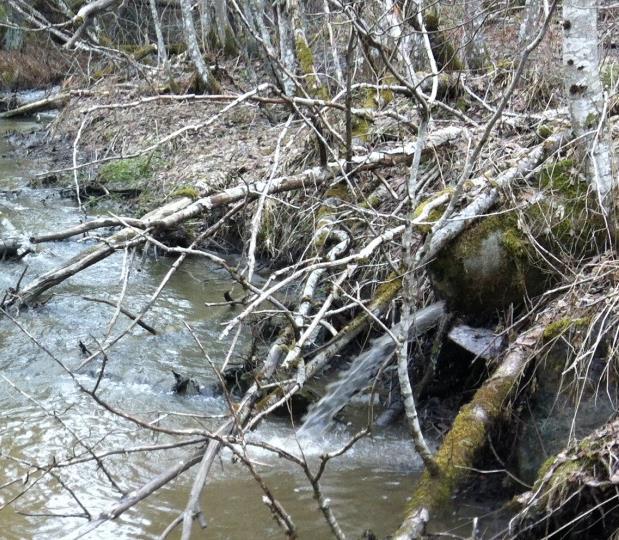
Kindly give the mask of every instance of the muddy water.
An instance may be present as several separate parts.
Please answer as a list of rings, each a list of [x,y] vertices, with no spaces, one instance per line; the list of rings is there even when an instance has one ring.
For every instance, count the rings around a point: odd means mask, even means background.
[[[55,476],[42,473],[46,466],[86,452],[85,445],[97,452],[168,443],[172,438],[148,432],[103,410],[78,388],[56,359],[72,370],[82,362],[78,340],[94,348],[95,340],[104,341],[114,309],[82,299],[84,295],[112,299],[121,293],[125,272],[129,273],[125,307],[136,312],[145,304],[171,264],[167,259],[119,253],[56,288],[48,303],[19,315],[21,329],[4,317],[0,321],[0,509],[0,539],[63,538],[85,525],[76,499],[95,517],[126,493],[136,489],[187,453],[187,449],[117,455],[104,460],[118,487],[112,487],[104,472],[91,463],[56,470]],[[205,307],[203,303],[221,301],[223,291],[231,287],[224,274],[202,261],[190,260],[178,271],[146,319],[160,332],[155,337],[140,329],[132,331],[110,350],[106,376],[101,385],[100,396],[115,407],[168,428],[214,426],[216,421],[191,415],[225,415],[226,408],[222,398],[200,396],[182,399],[171,392],[171,368],[190,374],[206,384],[214,375],[183,323],[189,323],[215,363],[221,363],[230,344],[217,339],[222,323],[235,313],[227,307]],[[399,431],[360,441],[346,456],[332,462],[322,483],[342,527],[353,539],[369,527],[381,536],[396,528],[420,465],[409,444]],[[202,503],[209,524],[206,532],[195,530],[195,538],[276,538],[283,537],[260,498],[262,494],[244,469],[224,453],[214,468]],[[24,178],[45,168],[45,164],[15,157],[0,138],[0,209],[4,235],[28,235],[60,229],[81,220],[73,203],[52,189],[30,190]],[[330,537],[309,488],[299,468],[262,451],[251,452],[257,468],[296,523],[303,539]],[[155,538],[184,509],[193,476],[191,470],[126,514],[94,531],[89,538]],[[77,253],[92,241],[80,239],[40,246],[22,262],[1,262],[0,291],[15,284],[27,264],[26,282]],[[251,436],[297,453],[301,447],[310,460],[343,444],[355,430],[355,426],[340,426],[328,436],[297,441],[291,428],[285,422],[267,421]],[[28,123],[3,123],[0,131],[32,129]],[[125,328],[129,321],[121,316],[109,335],[115,336]],[[94,385],[94,375],[83,372],[77,377],[86,387]],[[236,350],[242,354],[245,339]]]
[[[160,423],[169,427],[197,426],[186,414],[222,414],[226,412],[222,399],[203,397],[181,399],[170,392],[172,368],[191,374],[205,384],[214,376],[183,323],[190,324],[214,361],[221,362],[229,345],[217,339],[221,323],[233,314],[229,308],[205,308],[204,302],[220,301],[230,284],[222,273],[200,261],[189,261],[180,269],[146,319],[160,332],[154,337],[139,329],[126,336],[111,351],[101,394],[107,401],[143,418],[153,419],[171,411],[186,415],[161,418]],[[0,436],[3,457],[0,463],[0,486],[33,470],[27,464],[43,466],[85,451],[78,438],[100,451],[161,443],[169,439],[155,436],[102,410],[76,388],[68,374],[20,329],[5,318],[0,323]],[[129,264],[124,253],[118,253],[103,263],[80,274],[54,291],[54,296],[43,307],[21,313],[18,322],[62,363],[73,369],[82,361],[77,341],[93,346],[94,339],[104,340],[113,309],[83,300],[82,295],[113,299],[121,292],[124,272],[130,268],[126,307],[136,312],[144,305],[169,267],[170,260],[138,256]],[[394,435],[360,443],[349,457],[334,464],[324,482],[344,529],[358,535],[367,526],[384,533],[397,524],[410,480],[407,475],[419,466],[409,446]],[[75,224],[80,218],[73,204],[53,190],[29,190],[23,178],[44,168],[44,164],[16,158],[4,146],[0,163],[0,211],[5,221],[3,234],[26,236]],[[261,501],[261,494],[245,471],[225,456],[215,469],[204,499],[210,538],[266,538],[282,536]],[[79,514],[79,506],[55,478],[35,471],[25,485],[21,482],[0,491],[0,499],[4,503],[42,477],[13,504],[0,513],[1,538],[57,538],[77,528],[85,521],[79,518],[55,518],[52,514]],[[148,538],[161,532],[185,505],[192,478],[189,473],[110,525],[98,529],[92,536],[98,538]],[[294,467],[263,452],[255,455],[259,468],[301,530],[316,538],[327,534],[310,491],[300,472]],[[94,516],[120,497],[103,474],[92,465],[61,469],[59,478]],[[107,466],[121,489],[131,492],[184,454],[184,450],[124,456],[107,460]],[[82,250],[90,241],[69,241],[39,247],[21,263],[2,262],[0,290],[15,284],[27,264],[26,280],[51,268]],[[291,449],[293,432],[285,424],[267,423],[253,436]],[[343,443],[352,430],[344,429],[321,442],[304,441],[304,450],[311,456]],[[121,317],[111,335],[121,332],[129,321]],[[29,129],[29,124],[3,124],[3,129]],[[86,373],[79,378],[86,385],[92,385],[94,378]],[[387,452],[395,458],[386,466],[382,458]]]

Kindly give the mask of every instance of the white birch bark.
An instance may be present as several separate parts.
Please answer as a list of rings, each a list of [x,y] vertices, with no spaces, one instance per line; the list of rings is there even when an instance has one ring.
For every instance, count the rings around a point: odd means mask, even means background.
[[[597,0],[565,0],[563,6],[563,25],[564,29],[563,52],[563,59],[565,74],[565,88],[568,99],[573,131],[579,142],[581,155],[587,159],[588,179],[592,187],[597,193],[601,206],[607,213],[610,209],[615,182],[612,175],[611,150],[608,131],[605,127],[605,98],[599,74],[598,34],[597,29]]]
[[[278,5],[277,8],[280,55],[280,59],[287,73],[283,73],[283,81],[284,91],[287,96],[293,96],[295,92],[295,84],[291,77],[296,71],[296,61],[295,54],[294,37],[292,29],[292,23],[289,18],[287,10]]]
[[[465,57],[468,67],[473,70],[482,70],[488,59],[488,52],[482,26],[484,19],[484,12],[481,0],[465,0],[465,18],[466,22],[464,26],[465,33],[464,37],[465,43]]]
[[[156,3],[156,0],[149,0],[150,8],[156,35],[157,41],[158,65],[161,66],[167,66],[167,53],[159,16]]]
[[[335,38],[330,20],[331,14],[328,0],[323,0],[323,10],[325,17],[325,22],[329,38],[336,79],[340,87],[344,87],[344,78],[337,47],[337,42]]]
[[[208,68],[205,63],[200,50],[193,21],[193,17],[190,0],[180,0],[181,12],[182,16],[185,40],[189,54],[198,74],[208,91],[211,91],[216,84]]]
[[[541,5],[540,0],[526,0],[525,7],[524,6],[525,13],[519,29],[518,39],[520,44],[526,44],[530,39],[532,37],[533,31],[539,19],[541,12]]]

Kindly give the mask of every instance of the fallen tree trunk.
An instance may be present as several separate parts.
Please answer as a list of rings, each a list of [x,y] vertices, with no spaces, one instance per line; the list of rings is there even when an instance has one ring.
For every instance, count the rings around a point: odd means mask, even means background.
[[[445,506],[451,499],[454,491],[468,476],[481,449],[483,449],[493,429],[509,410],[507,406],[528,362],[534,355],[535,348],[551,318],[550,308],[536,324],[519,336],[509,348],[503,360],[492,376],[478,389],[470,403],[461,408],[435,457],[439,472],[438,476],[434,476],[425,470],[416,486],[403,523],[394,536],[394,540],[410,540],[420,538],[423,534],[431,512]]]
[[[267,182],[256,182],[251,184],[243,184],[193,202],[188,198],[183,198],[151,212],[142,218],[140,223],[132,221],[132,228],[126,228],[120,231],[94,248],[89,249],[69,261],[59,268],[43,275],[25,287],[20,294],[9,299],[8,304],[26,305],[42,293],[82,270],[102,260],[131,241],[141,245],[145,240],[140,235],[139,229],[158,229],[163,230],[179,224],[188,219],[207,213],[213,209],[243,200],[253,200],[259,197],[265,189]],[[269,181],[267,191],[269,195],[295,190],[314,188],[338,176],[345,166],[343,161],[329,163],[326,167],[313,167],[291,177],[281,177]],[[382,166],[411,161],[414,154],[414,145],[408,144],[393,150],[376,152],[357,158],[357,170],[367,170]],[[460,137],[465,130],[458,128],[449,127],[436,131],[428,137],[426,150],[434,149]],[[97,228],[111,225],[109,217],[86,223],[70,229],[64,233],[54,234],[54,239],[65,238]],[[124,225],[121,220],[116,220],[118,225]],[[42,240],[33,237],[34,242]]]
[[[62,267],[44,274],[26,286],[19,294],[11,296],[5,301],[5,305],[24,305],[29,303],[40,294],[48,289],[112,254],[115,250],[137,237],[138,233],[135,229],[126,228],[112,236],[104,242],[92,248],[88,249],[66,262]],[[143,219],[146,225],[189,205],[192,200],[188,198],[181,198],[145,215]]]
[[[32,102],[30,102],[10,110],[0,113],[0,119],[10,118],[14,117],[30,115],[43,110],[56,109],[65,105],[70,100],[70,93],[62,93],[57,95],[56,95]]]

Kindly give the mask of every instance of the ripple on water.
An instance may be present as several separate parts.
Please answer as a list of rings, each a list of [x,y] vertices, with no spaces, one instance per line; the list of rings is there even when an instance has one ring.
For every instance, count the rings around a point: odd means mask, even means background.
[[[123,491],[131,492],[187,455],[189,448],[126,454],[121,451],[172,442],[170,435],[149,432],[95,405],[92,399],[80,391],[68,372],[6,318],[0,320],[0,371],[17,389],[0,377],[0,484],[14,478],[41,478],[18,502],[17,509],[41,516],[18,515],[12,507],[0,513],[0,536],[7,540],[27,538],[58,538],[85,523],[78,518],[56,519],[49,514],[80,512],[79,507],[57,479],[29,468],[89,457],[90,452],[117,452],[105,460],[106,468]],[[232,286],[222,271],[214,269],[201,260],[188,260],[175,275],[145,319],[159,331],[154,337],[137,327],[109,351],[105,378],[101,381],[100,394],[109,404],[157,425],[175,429],[199,429],[212,427],[222,420],[194,419],[190,415],[225,414],[225,400],[200,396],[184,399],[171,393],[171,369],[180,367],[204,384],[215,377],[184,323],[190,324],[215,364],[221,364],[230,342],[219,338],[223,323],[239,312],[228,306],[205,306],[205,302],[218,303]],[[408,492],[399,482],[420,466],[410,444],[395,436],[360,440],[343,458],[332,460],[325,474],[324,487],[344,528],[358,536],[367,525],[386,533],[400,517],[393,507],[400,508]],[[96,351],[96,341],[105,341],[114,308],[82,300],[82,295],[116,299],[123,285],[126,258],[121,252],[54,288],[51,300],[41,307],[20,313],[19,323],[69,369],[75,369],[84,359],[77,346],[78,339]],[[232,462],[230,452],[223,452],[222,459],[214,464],[204,498],[210,538],[278,538],[282,536],[262,502],[262,494],[243,466]],[[82,219],[69,200],[59,198],[54,190],[28,190],[21,178],[43,165],[0,158],[0,189],[18,189],[12,195],[0,196],[0,211],[22,236],[58,230]],[[316,539],[328,535],[301,470],[270,452],[249,445],[249,455],[278,498],[290,510],[301,531]],[[94,539],[146,538],[160,533],[185,507],[194,476],[189,472],[121,518],[98,529]],[[263,441],[308,458],[314,464],[322,453],[340,448],[354,432],[345,426],[319,437],[299,437],[283,422],[267,421],[249,436],[250,441]],[[89,461],[76,466],[60,468],[57,475],[94,515],[106,509],[121,497],[102,469]],[[36,246],[36,252],[20,263],[2,262],[0,289],[14,285],[27,263],[29,267],[25,282],[52,269],[93,244],[92,240],[76,239]],[[135,256],[123,305],[137,314],[144,307],[170,267],[170,259]],[[96,359],[76,379],[87,388],[93,387],[101,361]],[[130,321],[121,314],[110,335],[114,336],[126,329]],[[20,491],[21,481],[0,493],[3,502]],[[248,341],[242,333],[240,353]],[[0,140],[0,155],[7,151]],[[0,132],[8,126],[0,122]]]

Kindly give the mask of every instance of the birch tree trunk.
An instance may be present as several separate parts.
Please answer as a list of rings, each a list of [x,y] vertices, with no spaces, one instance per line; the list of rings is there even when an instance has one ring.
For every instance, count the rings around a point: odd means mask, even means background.
[[[294,48],[298,64],[301,70],[301,74],[304,78],[310,95],[317,96],[321,87],[321,82],[317,74],[314,61],[314,57],[307,38],[303,19],[300,6],[298,0],[288,0],[287,4],[287,8],[292,26],[294,42]]]
[[[541,9],[540,0],[527,0],[524,7],[525,13],[520,26],[518,37],[521,46],[526,44],[530,39],[533,33],[533,30],[539,20]]]
[[[280,53],[280,58],[286,73],[283,74],[283,81],[284,91],[287,96],[293,96],[295,92],[295,84],[291,77],[296,73],[296,65],[294,37],[292,30],[292,23],[289,17],[288,11],[278,4],[277,7],[277,12]]]
[[[182,16],[185,40],[189,54],[199,76],[207,92],[217,92],[218,85],[205,63],[200,50],[195,29],[191,7],[190,0],[180,0],[181,12]]]
[[[200,29],[202,45],[204,50],[209,50],[208,43],[208,36],[212,22],[211,11],[210,0],[201,0],[199,5],[200,21]]]
[[[167,53],[159,16],[157,9],[156,0],[149,0],[149,3],[157,40],[157,44],[158,66],[166,66],[168,58],[167,57]]]
[[[482,2],[481,0],[465,0],[465,23],[464,27],[465,33],[465,57],[468,67],[473,70],[481,70],[487,62],[489,57],[484,35],[483,31],[484,13]]]
[[[563,26],[564,30],[563,51],[563,60],[565,72],[565,87],[568,98],[573,131],[579,142],[580,155],[587,161],[588,180],[597,194],[601,206],[606,213],[610,211],[612,204],[612,193],[614,189],[614,182],[612,173],[611,150],[608,130],[604,128],[606,111],[604,94],[599,75],[597,16],[597,0],[565,0],[563,6]]]

